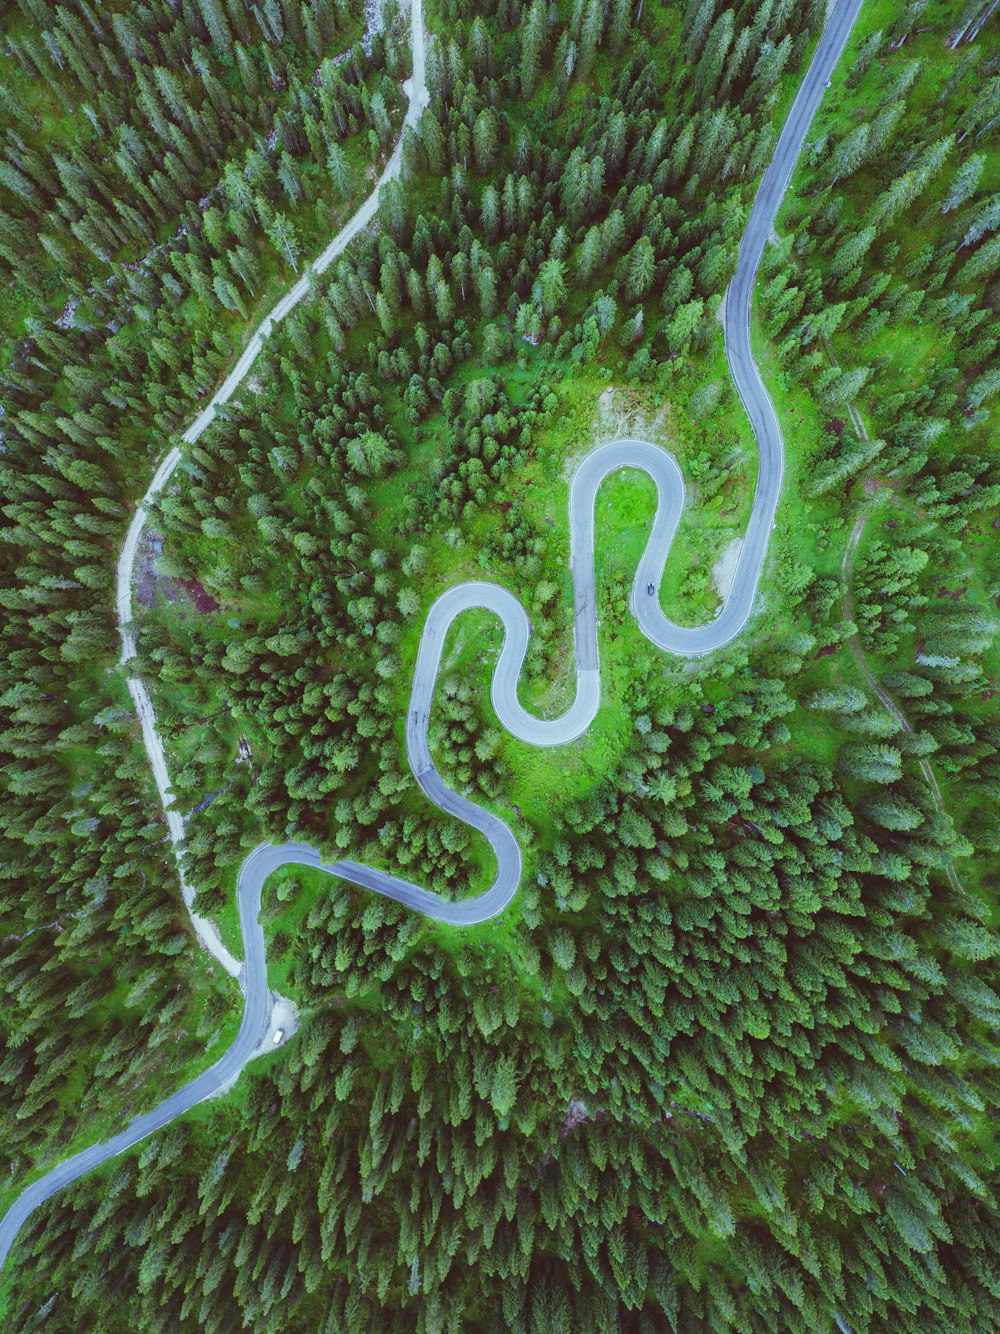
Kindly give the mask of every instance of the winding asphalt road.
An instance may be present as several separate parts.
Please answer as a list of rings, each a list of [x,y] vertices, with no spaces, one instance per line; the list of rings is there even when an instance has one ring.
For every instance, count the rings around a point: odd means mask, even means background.
[[[523,865],[519,846],[507,824],[448,788],[432,764],[426,731],[445,635],[454,618],[470,608],[486,608],[501,619],[505,637],[492,682],[492,699],[501,723],[523,741],[548,746],[566,743],[586,730],[600,703],[600,681],[594,579],[594,499],[605,476],[624,467],[642,468],[653,478],[660,496],[656,517],[632,590],[631,607],[644,634],[665,651],[683,655],[705,654],[730,641],[747,624],[760,577],[783,478],[783,449],[779,424],[751,354],[749,321],[757,268],[810,124],[863,0],[835,0],[804,80],[795,99],[751,212],[727,296],[724,323],[726,353],[731,374],[754,430],[759,450],[758,478],[752,513],[733,583],[719,616],[705,627],[677,627],[660,610],[657,591],[684,501],[683,478],[668,453],[646,442],[622,439],[592,452],[581,464],[571,486],[570,512],[577,692],[573,705],[560,719],[540,720],[527,713],[517,699],[517,685],[531,630],[524,608],[511,594],[496,585],[475,581],[451,587],[432,605],[425,623],[416,664],[406,726],[407,757],[418,784],[433,803],[486,836],[498,861],[494,882],[479,898],[451,903],[413,883],[349,860],[326,863],[315,849],[296,843],[260,846],[248,856],[239,873],[237,895],[246,962],[240,967],[202,919],[192,918],[202,940],[240,979],[246,1002],[239,1032],[230,1049],[209,1069],[111,1139],[75,1155],[26,1188],[0,1222],[0,1267],[29,1213],[64,1186],[111,1159],[232,1082],[257,1049],[267,1029],[273,999],[268,989],[263,932],[257,920],[263,883],[272,871],[289,864],[312,866],[393,899],[436,920],[462,925],[481,923],[503,911],[517,890]],[[176,448],[162,461],[133,520],[118,565],[117,604],[125,665],[137,654],[131,625],[133,569],[148,506],[172,475],[182,457]],[[245,376],[270,329],[310,292],[309,276],[305,274],[264,321],[219,391],[182,438],[196,441]],[[148,689],[135,675],[128,680],[175,849],[183,846],[184,822],[172,804],[167,768]],[[376,213],[380,186],[399,172],[400,142],[371,196],[313,266],[321,273]],[[421,0],[411,0],[413,71],[405,123],[415,125],[426,102]],[[194,890],[182,880],[189,911]]]

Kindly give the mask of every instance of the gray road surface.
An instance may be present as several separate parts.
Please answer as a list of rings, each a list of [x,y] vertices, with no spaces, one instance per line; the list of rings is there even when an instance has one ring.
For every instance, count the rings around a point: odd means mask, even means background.
[[[539,720],[518,703],[517,684],[531,630],[522,604],[497,585],[473,581],[448,589],[432,606],[423,630],[405,730],[408,761],[421,789],[439,808],[485,835],[494,852],[498,868],[491,887],[476,899],[453,903],[403,879],[348,860],[326,863],[314,849],[301,844],[262,845],[249,855],[239,873],[237,893],[246,960],[239,973],[246,1004],[238,1036],[227,1052],[209,1069],[111,1139],[75,1155],[26,1188],[0,1222],[0,1267],[29,1213],[64,1186],[111,1159],[232,1082],[250,1058],[268,1029],[272,998],[268,989],[263,933],[257,920],[263,883],[271,872],[290,863],[314,867],[393,899],[437,920],[465,926],[483,922],[503,911],[517,890],[522,868],[520,846],[506,823],[447,788],[431,762],[426,728],[445,635],[454,617],[471,608],[485,608],[500,617],[505,639],[494,674],[491,697],[501,722],[516,736],[535,745],[560,745],[585,731],[600,704],[600,687],[593,558],[594,499],[602,479],[622,467],[640,467],[652,476],[659,494],[657,516],[632,589],[631,606],[644,634],[667,652],[697,656],[722,646],[739,633],[751,613],[784,476],[781,429],[752,357],[749,333],[750,310],[758,265],[810,124],[863,0],[836,0],[783,130],[750,215],[726,303],[724,330],[728,365],[758,441],[759,469],[753,508],[733,584],[717,619],[704,627],[675,626],[660,609],[656,591],[683,505],[683,481],[676,464],[664,450],[641,441],[621,440],[593,451],[581,464],[571,486],[570,511],[577,691],[573,706],[558,720]],[[138,512],[119,566],[119,611],[126,661],[135,653],[131,632],[131,568],[144,518]],[[407,122],[414,123],[425,101],[421,0],[412,0],[414,73]],[[183,438],[196,439],[248,370],[260,346],[252,341],[230,378]],[[323,268],[376,212],[375,193],[320,257]],[[149,696],[141,682],[144,740],[162,755]],[[261,336],[309,290],[303,278],[265,322]],[[157,471],[148,499],[164,486],[177,462],[169,456]],[[164,765],[161,796],[167,809],[170,801]]]

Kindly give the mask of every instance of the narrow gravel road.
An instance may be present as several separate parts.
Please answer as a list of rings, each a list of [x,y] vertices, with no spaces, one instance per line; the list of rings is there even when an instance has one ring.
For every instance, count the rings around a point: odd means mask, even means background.
[[[128,686],[142,730],[143,742],[168,824],[169,837],[178,857],[178,871],[184,900],[199,939],[233,976],[239,976],[240,966],[222,942],[215,924],[191,912],[195,890],[187,881],[179,855],[185,840],[184,818],[173,804],[168,768],[149,690],[140,676],[128,677]],[[161,461],[131,521],[116,568],[116,610],[122,644],[120,662],[124,666],[137,656],[137,648],[132,626],[135,560],[151,506],[173,475],[183,456],[180,447],[173,447]],[[269,334],[311,291],[311,274],[308,269],[268,314],[254,332],[233,369],[182,437],[183,444],[194,444],[213,421],[218,408],[228,402],[253,365]],[[375,217],[382,186],[400,174],[403,133],[370,195],[311,265],[311,272],[322,275],[347,246]],[[426,84],[425,34],[422,16],[422,0],[411,0],[411,77],[405,85],[408,103],[403,126],[415,128],[429,100]]]
[[[28,1186],[0,1220],[0,1269],[20,1229],[34,1209],[64,1187],[161,1128],[208,1097],[230,1086],[267,1037],[274,1000],[267,986],[264,937],[258,921],[262,875],[251,893],[242,886],[266,848],[250,856],[241,871],[237,903],[246,962],[241,965],[223,945],[215,924],[190,911],[195,891],[185,878],[180,858],[185,836],[184,818],[173,804],[167,765],[149,690],[141,678],[132,674],[127,680],[175,853],[184,900],[199,940],[238,979],[244,994],[244,1012],[236,1039],[217,1062],[146,1115],[134,1119],[120,1134],[74,1155]],[[162,459],[131,521],[116,569],[116,607],[122,646],[120,661],[125,667],[138,653],[132,625],[134,569],[137,551],[147,520],[149,507],[167,484],[181,460],[181,450],[175,447]],[[307,272],[261,322],[229,376],[181,438],[187,444],[197,441],[249,371],[268,334],[311,290]],[[371,194],[311,266],[320,275],[376,215],[382,185],[400,175],[402,135]],[[425,69],[425,35],[421,0],[410,0],[412,73],[405,86],[408,103],[403,126],[416,126],[429,100]]]
[[[601,480],[620,467],[639,467],[651,474],[659,493],[657,516],[633,586],[631,605],[644,635],[666,651],[686,655],[706,654],[728,642],[742,629],[751,613],[783,480],[783,446],[777,419],[754,362],[750,344],[750,313],[757,268],[810,124],[863,0],[835,0],[751,211],[727,297],[724,326],[728,365],[758,441],[759,467],[753,510],[732,587],[717,619],[695,630],[672,624],[659,607],[657,590],[683,504],[683,481],[677,465],[664,450],[641,441],[620,440],[595,451],[580,464],[570,493],[577,697],[561,719],[543,721],[527,713],[517,701],[517,684],[531,630],[522,604],[497,585],[475,582],[449,588],[432,606],[421,638],[406,726],[407,757],[418,784],[431,801],[488,838],[498,863],[494,882],[479,898],[452,903],[410,882],[352,861],[324,863],[318,851],[301,844],[262,845],[249,855],[240,870],[237,891],[246,962],[240,967],[215,937],[210,924],[192,917],[202,941],[240,978],[246,1005],[238,1036],[227,1052],[208,1070],[110,1140],[75,1155],[26,1188],[0,1222],[0,1267],[28,1215],[65,1185],[111,1159],[233,1081],[254,1053],[267,1029],[273,999],[268,991],[263,933],[257,920],[263,883],[273,870],[288,864],[312,866],[393,899],[438,920],[465,925],[483,922],[501,912],[516,892],[522,870],[521,850],[507,824],[448,788],[432,764],[426,730],[445,632],[455,617],[468,608],[485,607],[501,618],[505,640],[493,677],[492,698],[501,722],[515,735],[536,745],[560,745],[585,731],[601,702],[593,559],[593,505]],[[125,665],[137,654],[131,628],[134,559],[149,505],[170,478],[181,456],[173,449],[159,466],[132,523],[118,564],[117,605]],[[175,849],[183,845],[184,821],[173,807],[167,768],[148,689],[134,676],[129,684]],[[305,275],[263,322],[221,389],[184,435],[184,442],[196,441],[249,370],[270,328],[309,293]],[[426,102],[422,0],[411,0],[412,68],[406,124],[415,124]],[[374,192],[313,266],[321,273],[376,213],[380,185],[399,171],[399,144]],[[189,910],[194,890],[182,880]]]

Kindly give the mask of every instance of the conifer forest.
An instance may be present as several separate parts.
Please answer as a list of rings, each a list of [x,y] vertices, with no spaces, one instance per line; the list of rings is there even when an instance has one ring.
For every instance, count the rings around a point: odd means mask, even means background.
[[[43,1334],[990,1334],[1000,1319],[1000,3],[964,0],[7,0],[0,26],[0,1330]]]

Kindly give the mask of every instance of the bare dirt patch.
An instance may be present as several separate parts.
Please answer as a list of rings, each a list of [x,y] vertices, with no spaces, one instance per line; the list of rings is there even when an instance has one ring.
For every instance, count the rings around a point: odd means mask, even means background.
[[[668,449],[668,408],[666,403],[653,411],[643,395],[631,386],[608,386],[599,394],[594,408],[592,433],[565,460],[560,476],[568,482],[572,478],[581,459],[595,447],[623,437],[629,437],[661,444]]]
[[[158,596],[174,603],[186,597],[192,602],[197,612],[202,615],[220,611],[220,605],[197,579],[172,576],[160,572],[157,568],[157,562],[164,554],[164,537],[146,528],[136,556],[135,595],[138,605],[151,608]]]
[[[667,407],[663,406],[651,413],[642,396],[633,388],[625,386],[609,386],[599,396],[594,420],[595,432],[595,444],[626,435],[655,442],[664,436],[667,428]]]
[[[712,568],[712,582],[721,600],[725,600],[732,586],[738,564],[743,538],[734,538],[727,546]]]

